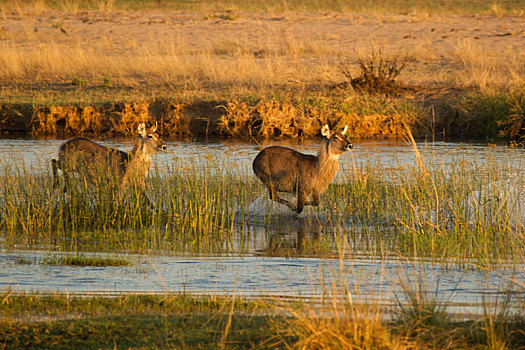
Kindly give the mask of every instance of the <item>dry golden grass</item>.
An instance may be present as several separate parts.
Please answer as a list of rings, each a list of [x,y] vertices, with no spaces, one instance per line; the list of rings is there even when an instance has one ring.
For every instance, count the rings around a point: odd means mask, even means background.
[[[16,2],[0,7],[0,16],[5,24],[0,32],[0,78],[5,86],[34,82],[50,85],[68,85],[74,77],[86,79],[86,86],[97,85],[103,77],[111,77],[114,86],[167,86],[173,89],[198,90],[226,88],[235,92],[253,89],[280,90],[283,86],[300,87],[337,84],[344,78],[337,64],[346,62],[357,71],[356,61],[381,47],[385,55],[405,57],[410,63],[399,78],[415,85],[447,84],[462,88],[469,87],[484,88],[523,83],[525,56],[514,48],[525,41],[513,19],[493,17],[489,18],[491,28],[487,33],[468,27],[457,29],[462,18],[418,18],[393,16],[387,17],[358,17],[333,14],[325,19],[317,14],[288,14],[278,17],[268,14],[243,14],[237,20],[210,19],[198,14],[185,15],[156,12],[137,13],[120,11],[108,12],[112,1],[99,1],[100,11],[81,12],[75,2],[63,1],[62,12],[48,12],[44,1],[34,1],[29,9]],[[479,40],[472,39],[476,33],[483,37]],[[496,31],[501,27],[509,29]]]
[[[510,50],[500,51],[494,51],[489,48],[482,46],[471,39],[464,39],[459,41],[456,45],[454,55],[462,69],[458,69],[457,76],[457,84],[461,87],[467,88],[474,87],[482,90],[507,89],[525,84],[525,64],[523,53]]]
[[[134,86],[146,84],[157,85],[166,84],[174,89],[181,88],[195,90],[215,86],[231,86],[241,88],[245,86],[260,88],[274,85],[327,83],[333,81],[337,75],[336,67],[329,64],[326,59],[319,58],[314,66],[301,54],[303,48],[283,46],[276,49],[263,44],[256,50],[247,51],[234,49],[244,45],[239,40],[235,45],[229,44],[228,48],[233,50],[228,52],[220,44],[194,53],[189,45],[183,46],[174,42],[148,46],[120,53],[117,44],[105,44],[87,48],[82,45],[66,46],[55,42],[38,44],[33,47],[15,47],[4,44],[0,47],[0,76],[5,84],[17,84],[29,81],[48,84],[70,84],[74,77],[85,78],[89,84],[96,84],[104,77],[111,77],[114,83],[123,86]],[[265,57],[260,59],[254,53],[261,52]]]
[[[411,126],[416,120],[431,115],[426,110],[428,104],[474,90],[485,92],[517,90],[525,81],[525,33],[521,27],[523,18],[497,8],[492,15],[433,15],[429,12],[360,14],[340,12],[249,12],[237,7],[208,12],[183,12],[154,10],[134,11],[122,10],[123,2],[99,1],[87,12],[82,1],[62,0],[51,8],[48,1],[37,0],[29,3],[10,1],[0,4],[0,105],[23,103],[35,106],[95,105],[118,102],[141,103],[167,98],[175,105],[202,101],[224,107],[220,128],[227,135],[254,133],[249,128],[255,128],[259,137],[286,136],[310,136],[316,133],[320,123],[348,123],[357,136],[397,135],[403,132],[402,121]],[[392,108],[392,100],[374,101],[363,99],[363,92],[344,88],[349,76],[355,77],[362,73],[359,63],[377,53],[407,65],[396,78],[402,88],[392,92],[401,102]],[[188,116],[183,113],[168,121],[178,135],[189,129]],[[409,105],[414,101],[418,106],[415,111]],[[239,116],[243,107],[249,115]],[[232,123],[233,113],[240,119]],[[429,121],[420,124],[427,129]]]

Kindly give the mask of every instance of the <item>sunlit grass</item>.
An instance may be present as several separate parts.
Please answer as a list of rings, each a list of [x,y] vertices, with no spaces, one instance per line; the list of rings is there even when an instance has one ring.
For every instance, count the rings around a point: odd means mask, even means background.
[[[172,293],[153,295],[123,295],[111,296],[89,295],[80,296],[56,293],[46,294],[14,294],[9,289],[0,294],[0,341],[9,348],[59,346],[63,348],[94,348],[119,346],[136,347],[182,347],[190,349],[208,347],[251,348],[255,345],[265,348],[315,349],[335,348],[387,349],[439,348],[444,349],[471,348],[495,348],[518,349],[524,346],[522,309],[510,310],[504,305],[495,306],[489,302],[484,304],[486,312],[481,315],[456,318],[446,312],[446,306],[436,307],[439,301],[436,296],[426,296],[415,287],[406,284],[405,292],[409,298],[408,304],[400,301],[399,308],[392,308],[380,301],[365,304],[353,302],[353,290],[337,282],[337,277],[332,285],[326,286],[322,297],[316,300],[277,298],[245,298],[241,296],[200,296]]]
[[[408,1],[369,2],[285,2],[243,2],[99,1],[43,1],[5,1],[0,4],[0,18],[14,22],[22,20],[23,26],[6,26],[0,32],[0,100],[2,117],[17,122],[21,113],[25,118],[25,131],[37,134],[56,134],[62,132],[61,127],[44,130],[32,122],[45,120],[52,125],[58,119],[68,125],[64,114],[55,114],[45,108],[57,106],[76,108],[157,101],[163,99],[181,110],[179,117],[189,120],[195,117],[196,104],[203,102],[213,107],[209,113],[229,120],[232,109],[220,107],[247,105],[246,115],[240,115],[230,128],[222,127],[223,135],[238,136],[243,121],[248,121],[252,131],[264,117],[264,108],[272,104],[284,112],[292,109],[306,120],[317,120],[322,124],[325,118],[338,122],[353,121],[356,135],[362,137],[395,136],[399,119],[418,125],[420,133],[428,135],[434,126],[447,135],[489,138],[522,139],[520,104],[509,113],[507,107],[487,101],[486,96],[500,96],[512,101],[522,90],[525,73],[522,55],[514,50],[501,48],[498,35],[506,35],[515,42],[520,32],[509,28],[509,33],[489,33],[480,40],[468,37],[448,38],[446,47],[430,46],[423,39],[414,47],[402,43],[358,42],[354,44],[332,38],[329,32],[307,37],[301,24],[304,11],[336,11],[340,17],[360,26],[386,23],[432,21],[441,26],[450,19],[430,17],[431,13],[483,13],[501,19],[503,29],[507,15],[523,16],[524,8],[518,0],[503,3],[455,1],[445,3]],[[136,37],[90,29],[84,35],[76,30],[78,24],[119,21],[121,10],[160,9],[190,11],[188,17],[177,12],[182,23],[197,23],[199,33],[209,33],[204,41],[184,31],[178,35],[169,13],[144,11],[137,14],[145,22],[156,16],[162,39],[147,31]],[[349,77],[358,78],[362,58],[374,56],[373,52],[382,52],[371,67],[382,61],[403,62],[404,70],[385,64],[399,74],[395,81],[402,87],[390,96],[371,96],[351,88],[343,88]],[[262,19],[246,26],[242,31],[225,29],[208,32],[209,21],[220,20],[238,26],[237,20],[253,20],[249,10],[265,11]],[[266,116],[272,121],[281,118],[279,136],[311,136],[310,128],[285,130],[287,119],[273,112]],[[35,18],[49,10],[58,11],[45,25],[35,22]],[[123,110],[116,108],[96,110],[109,119]],[[171,123],[170,135],[189,134],[188,130]],[[290,21],[291,29],[283,30],[281,21]],[[76,31],[74,35],[63,34],[59,29],[70,30]],[[271,133],[261,130],[260,136],[271,137]],[[155,119],[164,118],[164,114],[156,112]],[[486,116],[491,127],[483,128]],[[494,106],[495,114],[484,112]],[[81,130],[97,134],[101,130]],[[73,135],[80,130],[66,130]],[[95,11],[84,12],[85,7]]]
[[[81,181],[70,185],[67,193],[52,188],[51,175],[36,173],[12,163],[2,163],[2,177],[10,181],[1,181],[0,190],[3,199],[0,226],[5,247],[23,246],[30,249],[50,245],[61,251],[133,251],[186,252],[198,254],[252,253],[250,246],[256,232],[270,234],[265,253],[269,255],[316,253],[322,256],[337,255],[339,246],[348,243],[353,253],[384,254],[400,254],[404,256],[443,258],[447,263],[490,267],[494,264],[520,260],[524,255],[523,194],[524,183],[520,164],[512,161],[513,153],[521,151],[508,149],[508,160],[488,160],[478,163],[467,162],[459,153],[450,158],[452,163],[445,166],[436,160],[422,158],[420,166],[385,170],[379,165],[341,170],[341,180],[330,186],[319,208],[313,208],[299,218],[277,214],[276,205],[263,204],[256,216],[250,207],[259,196],[265,197],[262,186],[249,169],[241,169],[209,159],[196,159],[172,163],[150,173],[147,188],[148,203],[142,192],[132,191],[118,194],[111,186],[95,186]],[[274,233],[297,231],[297,242],[291,245]]]
[[[214,15],[221,18],[235,19],[239,16],[234,11],[268,11],[272,12],[295,11],[325,11],[375,13],[404,13],[408,12],[429,13],[452,13],[456,14],[469,13],[489,13],[497,15],[503,15],[515,13],[525,9],[520,1],[516,0],[497,2],[486,0],[477,1],[455,0],[445,2],[437,0],[427,1],[423,3],[415,0],[393,0],[378,2],[371,2],[362,0],[349,2],[340,0],[330,1],[314,1],[304,2],[296,0],[284,2],[278,0],[264,1],[244,1],[236,0],[199,2],[191,1],[173,1],[151,0],[140,1],[134,0],[101,0],[97,1],[77,0],[66,0],[62,1],[48,0],[35,0],[24,3],[14,0],[2,0],[4,8],[37,11],[42,11],[52,9],[75,12],[86,9],[110,12],[118,10],[160,10],[200,11],[210,16]]]

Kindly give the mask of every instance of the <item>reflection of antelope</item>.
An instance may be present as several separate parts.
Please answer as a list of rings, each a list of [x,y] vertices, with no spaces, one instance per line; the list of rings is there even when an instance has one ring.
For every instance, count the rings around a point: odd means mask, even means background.
[[[58,169],[62,170],[64,177],[67,178],[69,172],[76,172],[91,182],[95,182],[100,178],[107,180],[117,181],[121,189],[127,187],[132,183],[144,187],[146,178],[151,162],[151,156],[158,151],[165,151],[167,147],[156,132],[157,125],[147,132],[145,124],[141,123],[138,127],[138,139],[132,151],[128,153],[115,149],[105,147],[85,138],[75,138],[62,144],[59,149],[58,156],[58,160],[52,159],[52,163],[54,179],[54,186],[58,186]]]
[[[319,205],[320,196],[334,179],[338,169],[340,155],[353,147],[344,135],[348,129],[347,125],[342,132],[331,133],[329,127],[325,125],[320,132],[326,138],[317,155],[317,156],[304,154],[289,148],[278,146],[267,147],[260,152],[253,161],[253,170],[257,176],[269,190],[270,199],[287,206],[298,213],[302,212],[304,205]],[[297,196],[297,205],[279,197],[277,192],[286,192]]]

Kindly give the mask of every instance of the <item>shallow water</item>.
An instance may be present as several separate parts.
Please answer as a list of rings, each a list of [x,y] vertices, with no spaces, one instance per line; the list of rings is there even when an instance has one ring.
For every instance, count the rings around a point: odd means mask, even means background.
[[[418,290],[428,297],[446,305],[449,312],[458,313],[481,314],[485,305],[500,303],[509,295],[517,303],[525,297],[525,266],[515,266],[516,270],[507,268],[495,269],[489,271],[446,268],[442,265],[423,261],[410,262],[400,259],[388,258],[381,260],[373,258],[359,257],[344,260],[311,258],[233,257],[208,258],[125,255],[118,256],[135,263],[131,266],[119,267],[91,267],[51,266],[40,263],[50,253],[22,251],[2,251],[0,255],[0,290],[9,288],[12,292],[48,292],[52,291],[87,294],[151,293],[176,292],[201,293],[220,295],[236,293],[246,296],[316,297],[333,291],[333,281],[345,283],[355,302],[375,303],[380,301],[390,305],[397,305],[396,300],[407,302],[404,284],[412,291]],[[34,263],[25,265],[17,263],[17,258],[24,258]]]
[[[16,291],[55,291],[79,293],[167,292],[180,291],[221,294],[237,292],[246,295],[318,296],[338,276],[343,276],[350,289],[355,292],[355,300],[371,302],[380,298],[393,303],[397,298],[405,299],[401,281],[409,281],[410,288],[417,288],[414,279],[424,283],[421,288],[431,295],[437,292],[437,299],[446,303],[449,311],[480,314],[484,303],[502,301],[508,290],[516,290],[525,298],[525,266],[496,267],[489,272],[480,270],[453,268],[427,262],[412,263],[398,259],[361,256],[343,261],[313,257],[296,257],[305,241],[318,239],[322,227],[285,213],[279,213],[283,218],[281,226],[272,228],[253,222],[253,234],[246,253],[242,256],[219,257],[127,256],[135,265],[124,267],[84,267],[50,266],[39,263],[50,252],[18,251],[0,251],[0,290],[10,287]],[[197,168],[212,165],[250,174],[251,162],[259,150],[257,145],[237,142],[195,142],[167,141],[168,151],[153,157],[153,168],[177,167],[190,161]],[[466,144],[437,142],[432,144],[422,143],[417,145],[428,166],[444,168],[458,161],[466,162],[470,166],[483,169],[485,164],[495,159],[518,170],[517,177],[524,177],[525,150],[481,144]],[[340,160],[342,170],[335,181],[341,181],[345,169],[375,167],[379,164],[386,169],[404,169],[417,163],[412,147],[403,142],[393,141],[359,141],[354,144],[354,150],[342,156]],[[51,173],[49,159],[56,158],[58,148],[65,140],[43,139],[0,139],[0,170],[3,161],[7,164],[14,160],[34,173]],[[320,142],[280,142],[306,153],[316,153]],[[132,140],[100,140],[102,144],[128,151],[132,148]],[[261,197],[252,204],[249,212],[255,216],[260,207],[268,204]],[[294,258],[284,258],[283,247],[295,251]],[[29,265],[17,264],[16,256],[35,262]],[[277,241],[280,251],[275,252],[272,240]],[[323,234],[327,235],[327,228],[323,226]],[[308,216],[308,210],[301,217]]]
[[[167,141],[168,151],[164,153],[160,153],[153,157],[152,167],[157,166],[162,169],[166,164],[178,164],[190,161],[202,166],[208,165],[211,160],[220,166],[225,166],[242,171],[250,170],[252,161],[260,149],[258,145],[246,143],[229,141],[213,142],[195,142]],[[496,159],[512,164],[525,163],[525,149],[510,149],[506,146],[490,146],[479,143],[433,142],[434,143],[419,142],[418,146],[422,156],[429,165],[442,167],[460,160],[476,166],[481,166],[489,160]],[[340,169],[362,168],[368,165],[375,166],[379,164],[386,169],[406,167],[416,165],[417,161],[411,146],[401,141],[356,141],[353,150],[343,155],[340,159]],[[0,138],[0,152],[4,161],[15,160],[34,171],[51,171],[50,162],[51,158],[57,158],[58,148],[66,139],[12,139]],[[266,141],[263,146],[279,144],[294,148],[305,153],[315,154],[321,142],[309,140],[304,142],[292,141]],[[117,139],[95,140],[101,144],[127,151],[131,150],[133,146],[133,140]]]

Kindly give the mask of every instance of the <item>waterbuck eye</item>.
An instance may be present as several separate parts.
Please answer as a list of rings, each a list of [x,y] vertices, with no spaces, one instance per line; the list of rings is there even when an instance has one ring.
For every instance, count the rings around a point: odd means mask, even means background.
[[[149,138],[153,138],[153,135],[149,134],[146,136]]]

